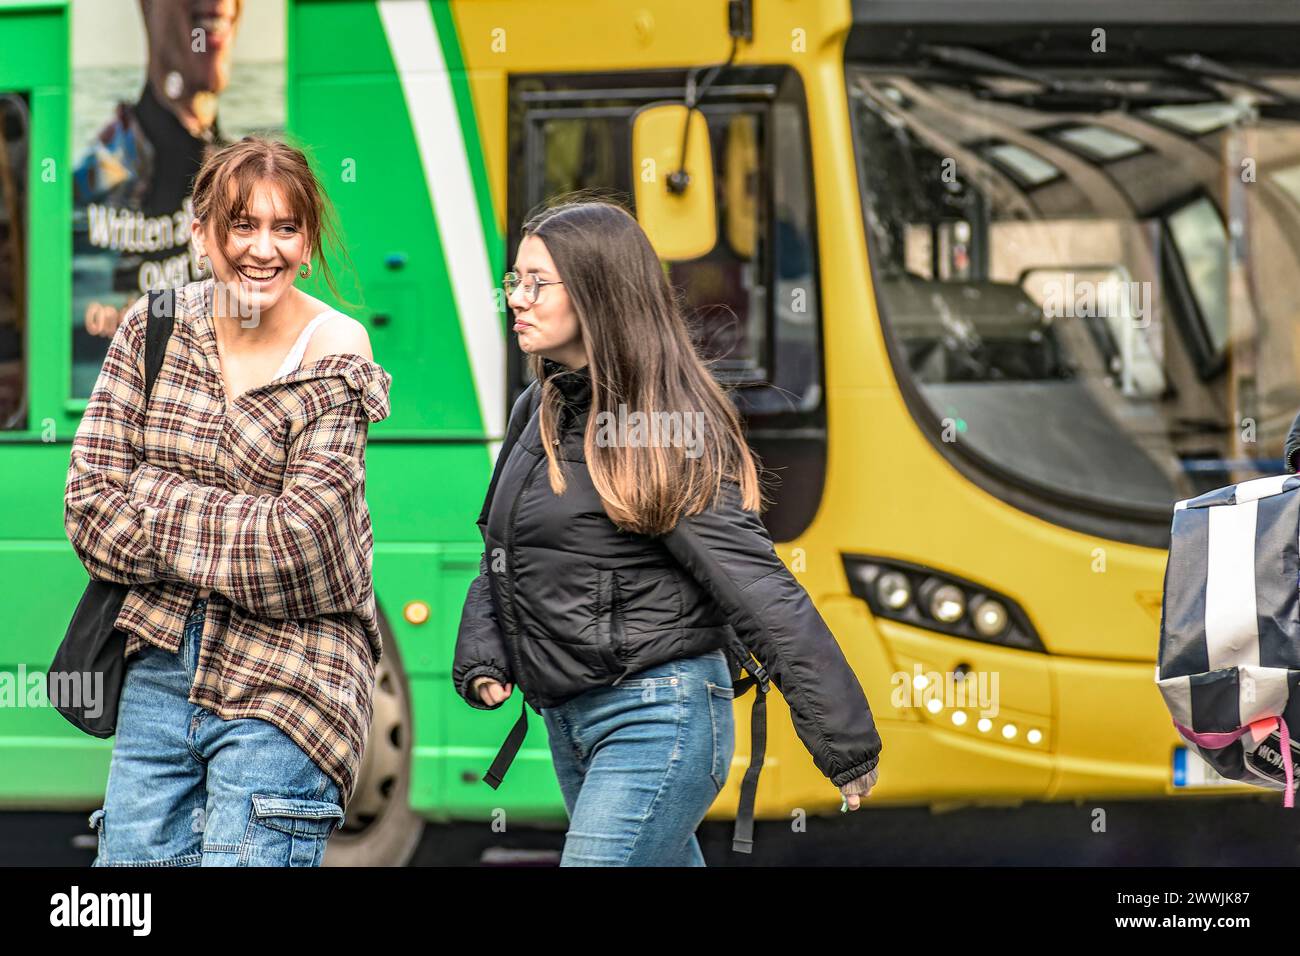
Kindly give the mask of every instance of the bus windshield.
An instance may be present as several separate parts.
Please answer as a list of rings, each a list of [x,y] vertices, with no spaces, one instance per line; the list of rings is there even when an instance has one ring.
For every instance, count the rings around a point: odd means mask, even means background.
[[[1021,75],[975,75],[979,70],[889,70],[850,64],[847,78],[866,230],[877,303],[900,383],[920,424],[948,445],[957,465],[1080,512],[1116,510],[1167,523],[1173,502],[1219,486],[1282,470],[1282,444],[1300,405],[1300,114],[1300,75],[1256,75],[1251,85],[1177,74],[1123,75],[1043,85]]]

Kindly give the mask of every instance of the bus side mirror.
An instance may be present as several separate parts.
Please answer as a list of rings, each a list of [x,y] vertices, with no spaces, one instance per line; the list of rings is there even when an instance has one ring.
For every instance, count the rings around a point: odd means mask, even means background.
[[[713,165],[707,122],[702,114],[679,103],[646,106],[635,114],[632,133],[634,194],[637,217],[661,261],[679,261],[697,258],[710,252],[716,246],[717,234]],[[683,134],[687,142],[684,167],[682,163]]]

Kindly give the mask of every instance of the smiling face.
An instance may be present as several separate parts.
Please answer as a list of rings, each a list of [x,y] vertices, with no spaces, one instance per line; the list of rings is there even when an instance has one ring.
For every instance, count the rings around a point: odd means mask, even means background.
[[[244,0],[142,0],[142,8],[150,44],[150,56],[166,71],[180,73],[186,91],[220,93],[228,84],[230,55]]]
[[[196,222],[199,252],[209,256],[216,281],[225,287],[229,298],[238,303],[240,315],[266,314],[291,290],[299,267],[310,260],[310,240],[295,217],[280,187],[272,181],[262,179],[252,188],[247,205],[232,218],[224,249],[211,222]]]
[[[527,236],[521,241],[513,268],[521,276],[533,275],[539,280],[558,283],[538,286],[536,303],[531,302],[522,285],[509,296],[508,303],[514,314],[514,329],[520,349],[529,354],[537,354],[573,368],[587,364],[579,322],[568,295],[544,242],[536,236]]]

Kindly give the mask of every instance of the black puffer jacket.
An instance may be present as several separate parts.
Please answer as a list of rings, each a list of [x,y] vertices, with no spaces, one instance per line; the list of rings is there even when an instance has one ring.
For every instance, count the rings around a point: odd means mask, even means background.
[[[737,637],[766,670],[788,703],[797,732],[820,771],[838,787],[869,772],[877,763],[881,742],[861,686],[811,600],[780,560],[758,515],[740,508],[738,493],[732,488],[722,507],[682,519],[671,533],[658,538],[622,531],[605,514],[585,466],[583,443],[591,392],[587,369],[569,370],[547,360],[546,371],[566,399],[558,428],[558,457],[566,462],[567,492],[558,498],[550,489],[536,410],[536,382],[516,402],[479,521],[486,545],[480,573],[469,589],[458,634],[453,676],[459,694],[473,706],[487,710],[470,686],[478,675],[517,684],[535,710],[560,704],[589,689],[612,684],[649,666],[726,647]]]

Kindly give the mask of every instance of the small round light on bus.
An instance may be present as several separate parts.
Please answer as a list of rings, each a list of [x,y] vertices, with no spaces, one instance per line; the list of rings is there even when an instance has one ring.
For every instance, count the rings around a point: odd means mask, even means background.
[[[942,702],[936,697],[935,697],[926,702],[926,708],[931,713],[938,713],[942,708]]]
[[[404,606],[403,613],[404,618],[411,624],[416,625],[424,624],[429,619],[430,613],[430,609],[427,603],[418,600],[409,602]]]
[[[989,732],[992,728],[992,721],[988,718],[981,718],[977,723],[977,727],[980,732],[985,733]]]
[[[1001,732],[1003,737],[1008,740],[1014,739],[1018,733],[1018,729],[1014,724],[1008,723],[1003,726]]]
[[[986,638],[998,637],[1006,628],[1008,621],[1008,615],[1005,606],[1000,602],[990,599],[985,599],[978,604],[974,610],[973,617],[975,630],[982,636]]]
[[[954,725],[959,726],[963,726],[967,721],[967,715],[964,711],[958,710],[952,713],[951,718]]]
[[[1036,744],[1040,743],[1042,739],[1042,735],[1041,731],[1035,728],[1028,731],[1026,737],[1026,738],[1030,744]]]
[[[892,571],[881,575],[877,583],[877,596],[883,606],[891,610],[898,611],[906,607],[911,601],[911,585],[907,576],[901,573]]]
[[[937,621],[947,624],[952,624],[959,620],[965,612],[965,596],[959,588],[953,585],[946,584],[935,588],[930,596],[929,605],[929,612]]]
[[[926,675],[917,673],[913,679],[913,685],[915,689],[922,690],[927,686],[929,682]]]

